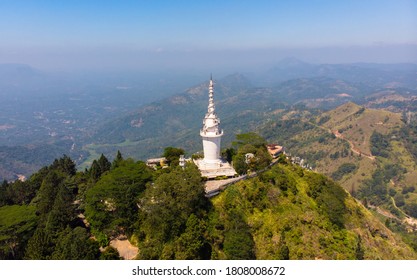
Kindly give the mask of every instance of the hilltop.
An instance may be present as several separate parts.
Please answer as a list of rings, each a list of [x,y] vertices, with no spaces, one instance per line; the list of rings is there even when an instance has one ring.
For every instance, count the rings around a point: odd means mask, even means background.
[[[143,162],[124,159],[119,152],[112,164],[103,156],[84,172],[76,172],[74,163],[67,157],[55,160],[53,164],[43,168],[29,178],[28,182],[3,183],[0,188],[0,259],[120,259],[119,253],[111,246],[119,239],[127,240],[138,248],[137,259],[417,259],[416,240],[405,241],[373,216],[371,212],[336,183],[321,175],[292,164],[282,156],[276,165],[256,177],[235,183],[210,201],[204,194],[204,182],[194,163],[187,164],[184,169],[174,166],[158,170],[147,167]]]

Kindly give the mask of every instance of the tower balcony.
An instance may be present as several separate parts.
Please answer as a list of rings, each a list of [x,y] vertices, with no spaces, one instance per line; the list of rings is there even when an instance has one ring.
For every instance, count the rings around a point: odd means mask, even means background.
[[[212,131],[205,129],[201,129],[200,132],[200,136],[205,137],[221,137],[223,134],[223,130],[219,130],[217,129],[213,131]]]

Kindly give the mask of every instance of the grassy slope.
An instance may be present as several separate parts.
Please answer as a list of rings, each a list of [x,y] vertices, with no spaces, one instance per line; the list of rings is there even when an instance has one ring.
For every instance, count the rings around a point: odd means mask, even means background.
[[[382,134],[386,134],[390,132],[394,129],[400,128],[402,124],[400,114],[382,110],[366,109],[364,110],[359,106],[353,103],[349,102],[327,113],[323,114],[323,116],[330,116],[330,120],[322,125],[332,131],[339,130],[345,138],[350,140],[359,150],[365,154],[370,154],[369,140],[373,132],[376,131]]]
[[[382,110],[367,109],[363,110],[361,106],[349,102],[335,109],[320,115],[312,122],[307,118],[301,118],[301,121],[313,124],[314,128],[306,130],[300,129],[296,133],[285,138],[278,136],[279,130],[276,131],[268,137],[268,141],[276,142],[275,138],[280,137],[281,143],[288,148],[288,143],[296,143],[291,145],[289,152],[308,160],[314,167],[317,172],[331,176],[341,165],[346,163],[355,164],[357,168],[354,172],[345,175],[338,181],[343,187],[349,191],[355,191],[359,189],[363,181],[370,178],[377,168],[383,163],[381,158],[377,158],[373,160],[366,156],[371,154],[370,149],[370,137],[374,131],[387,135],[398,129],[403,125],[400,114],[390,112]],[[400,187],[413,185],[417,180],[417,167],[411,156],[399,139],[390,139],[391,147],[392,147],[388,161],[405,167],[407,171],[396,183],[396,187]],[[343,139],[333,137],[332,133],[337,130],[341,133]],[[348,141],[352,143],[356,151],[360,151],[363,156],[351,151],[351,146]],[[318,124],[321,118],[329,118],[325,123]],[[265,127],[262,131],[267,131],[270,127]],[[343,151],[348,151],[348,154],[342,155]],[[286,115],[278,117],[285,119]],[[337,153],[339,154],[336,159],[334,156]]]
[[[330,121],[325,123],[324,126],[332,130],[341,129],[347,129],[342,133],[346,139],[353,142],[355,146],[366,154],[370,153],[370,137],[375,130],[384,135],[393,135],[390,140],[390,144],[389,157],[386,159],[378,157],[373,161],[363,157],[352,162],[360,166],[355,173],[347,175],[339,181],[347,190],[355,189],[359,188],[363,179],[369,178],[378,166],[391,163],[401,166],[406,169],[405,173],[390,184],[390,186],[400,192],[405,187],[414,186],[417,181],[417,166],[411,155],[404,146],[403,142],[395,136],[398,129],[403,126],[400,114],[390,112],[382,110],[366,109],[362,114],[356,115],[360,107],[352,103],[347,103],[327,113],[330,117]],[[410,193],[406,199],[409,202],[416,201],[417,197],[416,193]],[[330,174],[331,170],[319,170],[326,174]],[[342,164],[346,159],[337,162],[334,166]]]
[[[320,176],[291,165],[278,165],[274,171],[285,175],[291,181],[295,183],[297,193],[281,190],[280,186],[258,178],[243,181],[231,186],[223,193],[212,200],[219,220],[227,219],[228,212],[234,209],[240,212],[249,227],[255,246],[255,254],[257,259],[275,259],[280,258],[280,249],[284,244],[288,246],[290,259],[356,259],[358,255],[358,245],[363,251],[365,259],[415,259],[417,254],[396,237],[364,207],[347,194],[343,201],[345,209],[343,214],[344,228],[336,226],[323,211],[323,205],[317,200],[309,196],[310,180],[305,176]],[[216,254],[221,258],[227,257],[219,246]],[[210,235],[216,236],[220,235],[213,230]],[[334,197],[329,197],[329,201],[333,201]],[[335,189],[340,187],[335,185]],[[234,197],[231,201],[229,197]]]

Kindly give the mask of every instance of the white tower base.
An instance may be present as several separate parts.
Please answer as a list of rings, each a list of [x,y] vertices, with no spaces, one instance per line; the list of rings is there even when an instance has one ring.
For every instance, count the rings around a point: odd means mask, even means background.
[[[234,169],[227,161],[220,159],[215,163],[208,163],[203,159],[196,159],[198,160],[194,160],[194,162],[198,167],[201,173],[202,177],[204,177],[208,179],[213,179],[220,176],[233,177],[237,175],[236,171]]]

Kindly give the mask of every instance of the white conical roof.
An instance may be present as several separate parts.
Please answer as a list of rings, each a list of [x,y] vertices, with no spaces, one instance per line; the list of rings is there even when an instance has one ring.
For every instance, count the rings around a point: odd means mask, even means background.
[[[214,97],[214,84],[212,79],[211,77],[209,84],[209,96],[208,109],[204,119],[203,120],[203,126],[201,131],[200,134],[206,136],[214,136],[219,135],[220,137],[223,133],[223,132],[220,128],[220,120],[217,116],[215,112]]]

